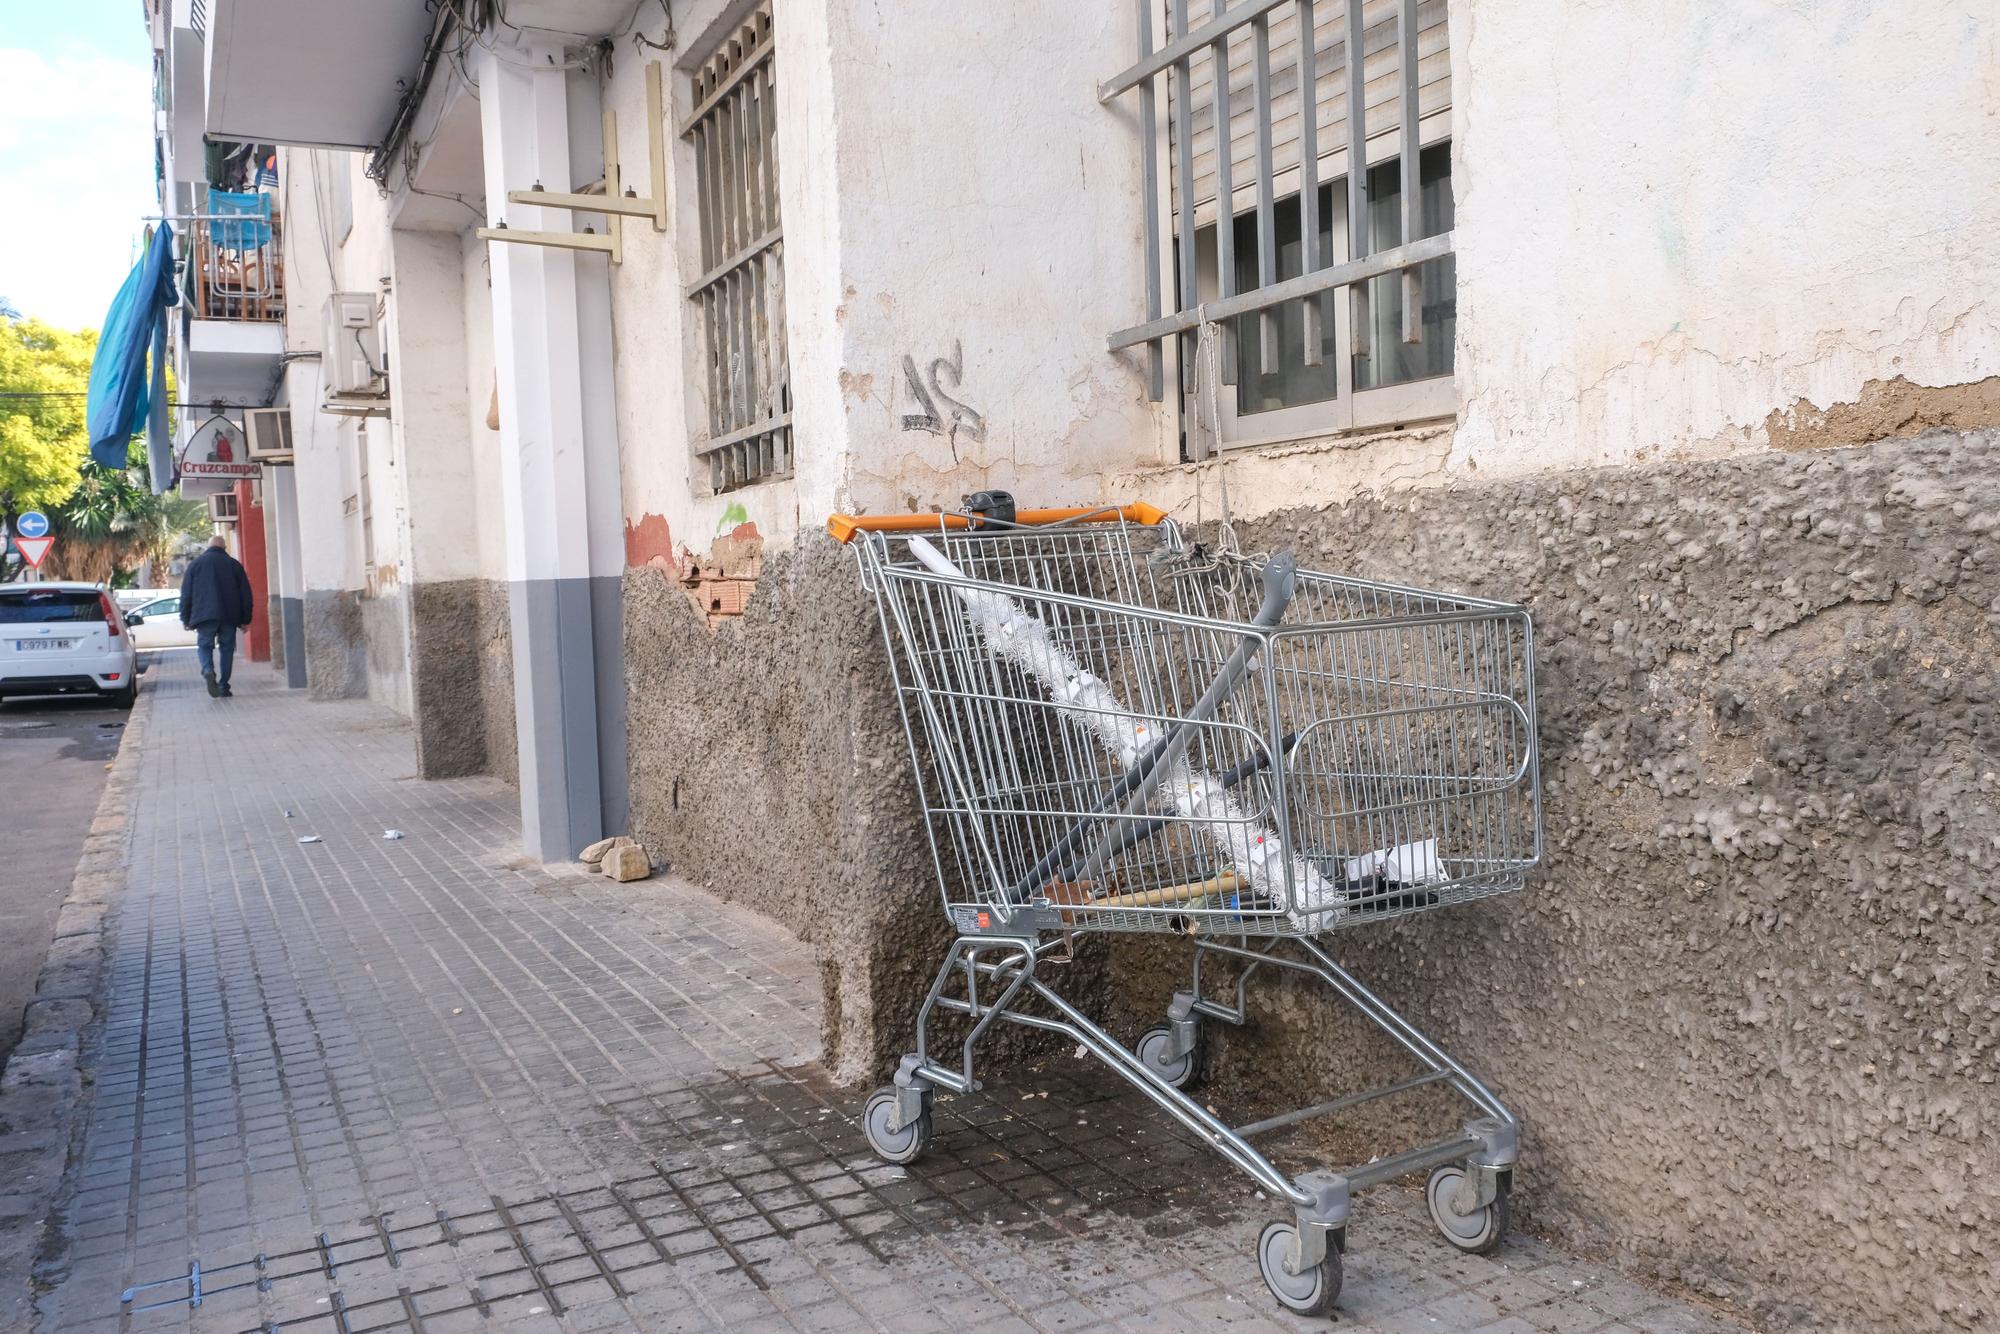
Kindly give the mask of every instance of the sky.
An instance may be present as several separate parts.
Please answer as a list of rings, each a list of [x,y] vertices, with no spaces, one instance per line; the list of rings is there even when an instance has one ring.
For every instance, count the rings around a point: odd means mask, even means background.
[[[143,215],[159,212],[153,172],[151,51],[141,0],[0,0],[0,202],[0,294],[24,313],[67,328],[97,327],[135,259]]]

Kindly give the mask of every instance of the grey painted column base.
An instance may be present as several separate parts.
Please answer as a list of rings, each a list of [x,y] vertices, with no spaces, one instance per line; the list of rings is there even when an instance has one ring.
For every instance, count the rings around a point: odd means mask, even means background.
[[[277,601],[279,605],[279,633],[285,646],[283,665],[286,683],[289,689],[305,689],[308,683],[304,600],[294,597],[280,597]]]
[[[525,847],[530,856],[542,861],[568,860],[610,829],[622,829],[629,800],[625,767],[622,649],[622,576],[603,577],[517,581],[509,584],[519,774]]]
[[[365,698],[368,685],[367,645],[358,596],[350,590],[308,590],[303,601],[305,655],[312,698],[319,699]]]

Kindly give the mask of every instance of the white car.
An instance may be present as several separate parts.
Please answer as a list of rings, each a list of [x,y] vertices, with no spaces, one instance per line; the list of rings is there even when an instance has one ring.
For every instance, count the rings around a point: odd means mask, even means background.
[[[137,695],[137,662],[132,637],[110,594],[97,585],[71,581],[0,585],[0,699],[8,696],[88,693],[106,697],[121,707],[131,707]]]
[[[127,610],[125,616],[135,647],[141,651],[193,646],[198,642],[196,632],[182,625],[179,620],[180,597],[178,593],[170,593]]]
[[[177,588],[122,588],[113,590],[113,598],[118,607],[123,611],[129,612],[157,599],[177,595]]]

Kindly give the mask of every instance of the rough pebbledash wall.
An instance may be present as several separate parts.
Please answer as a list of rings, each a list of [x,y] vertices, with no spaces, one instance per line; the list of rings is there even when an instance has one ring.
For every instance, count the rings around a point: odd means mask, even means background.
[[[517,747],[512,696],[511,634],[506,587],[488,579],[419,582],[413,586],[411,674],[419,774],[427,779],[489,773],[513,783],[517,781]]]
[[[368,691],[368,653],[359,596],[351,590],[308,589],[303,601],[309,697],[322,700],[364,697]]]
[[[509,591],[504,581],[484,579],[467,581],[478,610],[474,648],[479,660],[479,720],[485,736],[486,772],[518,787],[519,781]]]
[[[687,880],[775,919],[813,946],[823,967],[826,1062],[848,1081],[881,1080],[901,1043],[946,942],[931,859],[920,825],[904,740],[873,605],[862,593],[850,553],[819,537],[796,550],[768,557],[747,613],[710,632],[682,589],[655,566],[629,569],[624,580],[632,834]]]
[[[1336,938],[1342,960],[1492,1083],[1527,1123],[1516,1198],[1538,1225],[1621,1254],[1645,1269],[1748,1302],[1776,1323],[1857,1329],[1992,1328],[2000,1319],[2000,1172],[1989,1146],[2000,1123],[2000,680],[1993,671],[2000,597],[2000,431],[1711,462],[1553,474],[1278,513],[1244,529],[1246,546],[1293,549],[1304,564],[1524,601],[1535,615],[1548,837],[1547,869],[1522,895]],[[1265,990],[1251,1028],[1211,1033],[1216,1096],[1297,1105],[1391,1069],[1388,1051],[1318,995],[1290,983]],[[1155,945],[1113,952],[1113,1012],[1157,1017],[1183,976],[1184,953]]]
[[[776,920],[814,948],[822,974],[824,1061],[843,1082],[883,1083],[913,1042],[914,1015],[950,944],[875,606],[862,589],[851,552],[815,534],[801,548],[767,557],[747,611],[710,630],[683,589],[656,566],[628,568],[624,585],[632,833],[680,877]],[[1100,999],[1104,978],[1102,951],[1087,947],[1063,972],[1066,991],[1086,1004]],[[981,1047],[998,1064],[1038,1044],[1009,1029]]]

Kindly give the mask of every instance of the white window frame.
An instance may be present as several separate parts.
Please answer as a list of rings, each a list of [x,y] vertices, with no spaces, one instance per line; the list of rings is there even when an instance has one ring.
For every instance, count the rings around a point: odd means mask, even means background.
[[[1238,412],[1237,385],[1224,377],[1217,399],[1220,443],[1225,448],[1250,448],[1286,444],[1328,435],[1385,429],[1403,424],[1452,418],[1457,410],[1455,372],[1356,392],[1351,358],[1353,301],[1346,291],[1332,299],[1337,392],[1331,400],[1245,414]],[[1321,183],[1332,187],[1335,204],[1329,218],[1333,252],[1329,262],[1341,262],[1349,258],[1347,213],[1340,204],[1346,187],[1345,172]],[[1201,301],[1213,301],[1221,295],[1213,248],[1214,222],[1198,225],[1198,237],[1207,241],[1196,261]],[[1419,147],[1427,149],[1450,141],[1449,113],[1426,117]],[[1397,160],[1400,148],[1395,135],[1380,135],[1369,142],[1369,167],[1373,168]],[[1201,408],[1197,396],[1184,394],[1183,414],[1190,419]],[[1297,193],[1295,173],[1289,191],[1279,190],[1280,200]],[[1170,268],[1164,280],[1171,284],[1175,278]]]

